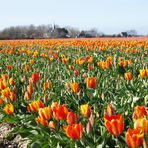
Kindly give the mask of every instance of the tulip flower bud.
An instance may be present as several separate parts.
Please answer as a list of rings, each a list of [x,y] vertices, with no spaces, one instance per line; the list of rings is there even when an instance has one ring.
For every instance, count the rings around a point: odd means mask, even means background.
[[[77,70],[78,69],[74,70],[74,76],[78,76],[79,75],[79,71]]]
[[[22,82],[26,82],[26,76],[23,76],[21,80]]]
[[[55,121],[50,121],[49,124],[49,128],[54,129],[56,128],[56,126],[54,122]]]
[[[94,117],[92,113],[91,114],[89,120],[90,123],[93,128],[94,122]]]
[[[89,120],[86,126],[86,130],[87,134],[89,134],[91,130],[91,124]]]
[[[32,84],[29,84],[27,87],[27,92],[31,95],[33,92],[33,88]]]
[[[45,95],[43,99],[45,104],[46,102],[47,104],[48,99],[47,95],[46,97]]]
[[[104,115],[111,116],[111,115],[115,115],[115,110],[113,106],[111,105],[113,104],[110,104],[108,105],[106,110],[104,110]]]
[[[24,99],[29,100],[31,99],[31,94],[26,91],[24,97]]]
[[[16,94],[14,92],[10,92],[10,99],[11,101],[15,101],[16,99]]]

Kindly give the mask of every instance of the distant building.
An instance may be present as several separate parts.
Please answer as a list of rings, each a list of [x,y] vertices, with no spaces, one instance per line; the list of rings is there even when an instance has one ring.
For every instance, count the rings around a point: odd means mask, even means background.
[[[128,33],[126,32],[121,32],[121,37],[128,37]]]

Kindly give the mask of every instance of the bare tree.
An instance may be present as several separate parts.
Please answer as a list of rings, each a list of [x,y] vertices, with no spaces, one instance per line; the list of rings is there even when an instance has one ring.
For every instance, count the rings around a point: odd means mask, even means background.
[[[79,29],[73,27],[67,26],[69,27],[65,27],[68,31],[68,33],[69,37],[73,38],[77,38],[78,37],[80,33]]]

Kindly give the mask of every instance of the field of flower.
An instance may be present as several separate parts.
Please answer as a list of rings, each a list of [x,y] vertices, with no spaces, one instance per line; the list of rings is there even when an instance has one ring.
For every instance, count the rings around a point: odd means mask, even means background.
[[[35,148],[53,148],[57,147],[72,148],[76,147],[79,148],[87,147],[94,148],[121,147],[125,148],[129,146],[133,148],[141,146],[145,148],[148,146],[148,57],[148,39],[74,39],[60,40],[52,39],[50,40],[27,40],[5,41],[0,41],[0,122],[10,124],[14,129],[7,135],[7,139],[10,140],[19,134],[24,138],[29,140],[28,147]]]

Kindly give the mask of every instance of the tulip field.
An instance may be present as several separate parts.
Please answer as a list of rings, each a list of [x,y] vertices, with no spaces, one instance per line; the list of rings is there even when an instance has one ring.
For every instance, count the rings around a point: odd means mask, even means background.
[[[141,147],[148,148],[148,38],[124,38],[120,39],[116,38],[107,38],[101,39],[97,38],[95,39],[60,39],[38,40],[20,40],[0,41],[0,124],[5,123],[11,125],[12,129],[5,138],[8,142],[18,135],[22,136],[22,140],[27,142],[27,147],[30,148],[98,148],[134,148]]]

